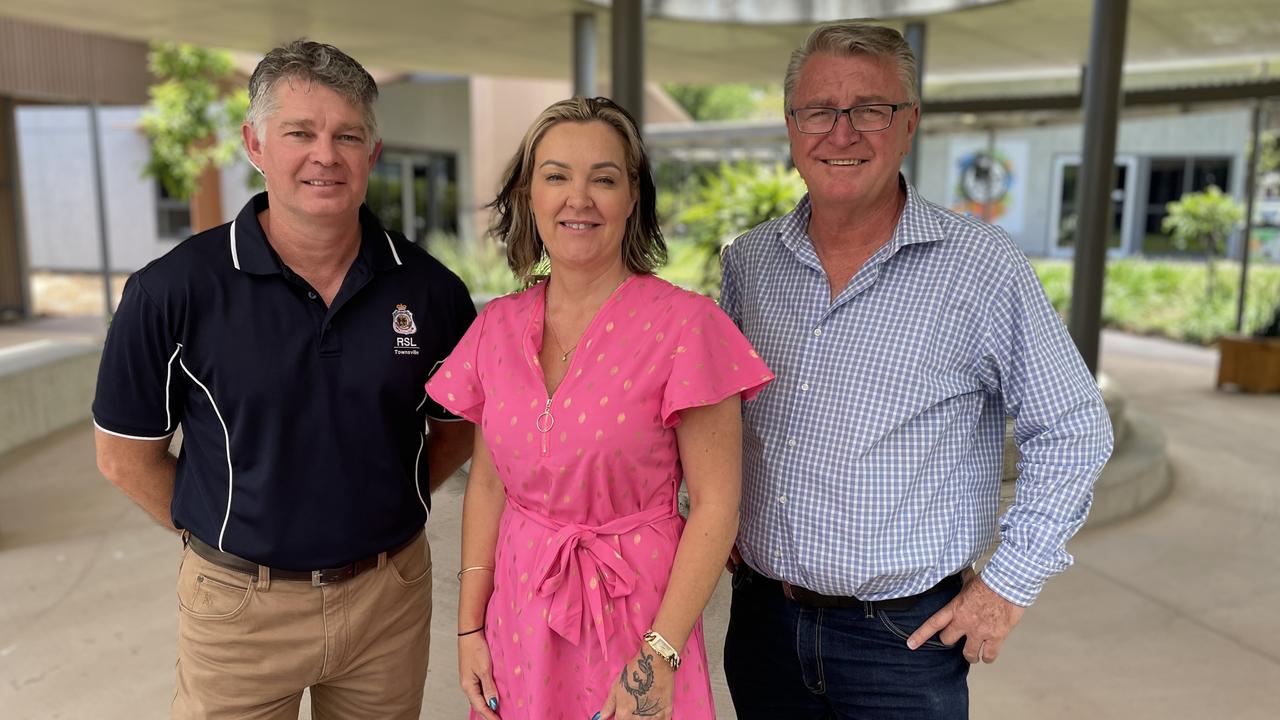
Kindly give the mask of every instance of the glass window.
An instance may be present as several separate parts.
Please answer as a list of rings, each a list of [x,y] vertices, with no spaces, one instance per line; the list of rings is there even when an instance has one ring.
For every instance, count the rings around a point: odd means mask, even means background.
[[[173,197],[165,189],[163,183],[156,181],[157,234],[160,239],[182,240],[192,235],[190,203]]]
[[[456,235],[458,231],[457,168],[456,156],[447,153],[391,151],[383,153],[371,174],[366,203],[387,228],[401,231],[410,241],[424,244],[434,234]]]
[[[1199,192],[1214,184],[1225,192],[1230,192],[1231,159],[1222,157],[1199,158],[1189,157],[1151,159],[1149,166],[1148,192],[1145,210],[1142,250],[1143,255],[1173,255],[1186,254],[1174,245],[1172,239],[1163,229],[1162,225],[1167,213],[1167,203],[1177,201],[1186,193]]]
[[[1062,179],[1057,241],[1058,248],[1064,250],[1073,248],[1076,235],[1078,219],[1077,194],[1080,166],[1076,161],[1062,166]],[[1112,195],[1112,218],[1109,228],[1108,249],[1117,249],[1122,245],[1125,203],[1129,173],[1128,162],[1118,162],[1115,166],[1115,183]]]

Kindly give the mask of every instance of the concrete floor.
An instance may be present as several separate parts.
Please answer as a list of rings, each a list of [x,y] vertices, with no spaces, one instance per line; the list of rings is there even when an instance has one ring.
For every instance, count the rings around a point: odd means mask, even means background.
[[[1077,566],[1052,582],[1015,632],[996,665],[976,667],[971,677],[974,718],[1280,718],[1280,553],[1280,398],[1214,392],[1215,352],[1153,340],[1106,334],[1102,368],[1121,385],[1133,407],[1155,418],[1168,435],[1176,485],[1167,499],[1138,517],[1082,532],[1071,544]],[[176,620],[173,585],[179,553],[177,539],[155,525],[95,473],[90,428],[86,423],[0,457],[0,718],[90,718],[164,718],[171,698]],[[453,481],[438,494],[428,532],[436,561],[435,639],[423,718],[464,718],[466,706],[456,688],[453,639],[461,482]],[[723,581],[706,614],[709,646],[717,657],[727,616],[727,583]],[[734,717],[718,666],[714,680],[721,718]]]

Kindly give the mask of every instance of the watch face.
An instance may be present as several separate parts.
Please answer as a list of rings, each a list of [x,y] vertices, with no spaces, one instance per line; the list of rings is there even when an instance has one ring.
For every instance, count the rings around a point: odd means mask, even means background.
[[[966,199],[974,203],[985,204],[999,201],[1008,192],[1010,181],[1009,173],[1005,164],[985,153],[976,155],[964,170],[961,179],[961,188]]]

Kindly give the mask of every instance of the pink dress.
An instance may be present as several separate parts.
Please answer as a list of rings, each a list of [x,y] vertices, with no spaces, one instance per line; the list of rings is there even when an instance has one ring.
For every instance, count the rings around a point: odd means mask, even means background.
[[[506,492],[507,505],[500,521],[493,592],[486,613],[486,633],[503,720],[587,720],[600,708],[626,662],[634,656],[662,601],[684,523],[677,513],[677,495],[682,476],[675,431],[681,409],[714,404],[737,393],[749,400],[774,377],[730,320],[711,300],[645,274],[627,279],[604,304],[579,341],[561,385],[549,398],[538,359],[543,335],[545,283],[489,303],[427,386],[430,395],[450,411],[480,425]],[[675,677],[673,716],[682,720],[715,720],[701,620],[682,651],[682,665]]]

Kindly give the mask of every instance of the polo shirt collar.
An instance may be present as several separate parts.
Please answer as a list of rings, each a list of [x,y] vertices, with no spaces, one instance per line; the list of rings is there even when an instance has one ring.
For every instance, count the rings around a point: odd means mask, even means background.
[[[899,181],[906,191],[907,199],[895,230],[887,245],[889,257],[903,247],[912,244],[932,242],[944,239],[945,235],[934,216],[929,210],[927,204],[911,184],[899,174]],[[801,252],[803,248],[812,248],[812,241],[807,231],[812,212],[810,195],[806,193],[794,210],[782,218],[778,231],[779,238],[793,252]]]
[[[240,212],[230,226],[229,239],[232,264],[235,268],[251,274],[261,275],[282,274],[283,266],[276,252],[271,247],[257,216],[269,207],[268,193],[263,192],[254,196]],[[399,266],[403,263],[391,237],[368,207],[362,203],[359,209],[359,219],[362,237],[361,246],[356,261],[379,272]]]

